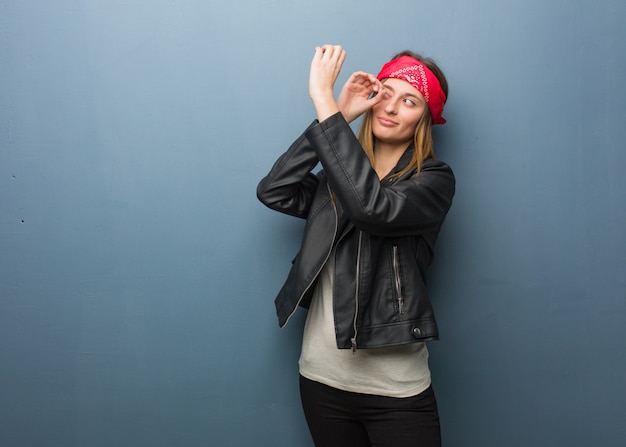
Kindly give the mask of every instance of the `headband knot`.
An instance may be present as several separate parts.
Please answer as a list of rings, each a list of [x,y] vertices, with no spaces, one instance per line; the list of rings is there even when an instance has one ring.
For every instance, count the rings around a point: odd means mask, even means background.
[[[387,78],[393,78],[405,80],[419,91],[424,96],[432,117],[433,124],[443,124],[447,121],[442,117],[446,97],[438,79],[430,69],[425,64],[410,56],[405,55],[390,61],[383,66],[377,77],[380,81]]]

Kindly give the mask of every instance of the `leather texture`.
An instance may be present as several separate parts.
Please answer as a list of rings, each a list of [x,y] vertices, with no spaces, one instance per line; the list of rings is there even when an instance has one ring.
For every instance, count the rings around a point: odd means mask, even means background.
[[[257,186],[257,197],[269,208],[307,220],[301,246],[284,284],[275,300],[280,327],[284,326],[299,305],[308,308],[319,272],[335,247],[336,264],[333,299],[337,345],[340,349],[373,348],[438,339],[438,329],[426,286],[426,272],[432,261],[435,243],[455,193],[455,178],[449,166],[437,159],[424,160],[420,174],[412,170],[400,177],[392,175],[401,171],[411,161],[413,146],[408,147],[394,170],[383,179],[379,179],[352,130],[341,114],[337,113],[321,123],[314,121],[276,162],[266,177]],[[315,175],[313,171],[320,161],[323,169]]]

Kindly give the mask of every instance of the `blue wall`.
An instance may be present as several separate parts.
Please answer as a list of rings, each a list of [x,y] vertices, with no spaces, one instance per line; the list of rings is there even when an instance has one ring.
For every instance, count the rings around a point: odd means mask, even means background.
[[[298,245],[303,223],[265,209],[256,201],[255,186],[277,157],[314,117],[307,93],[308,66],[315,44],[342,43],[349,53],[340,82],[358,68],[374,72],[395,52],[407,47],[437,58],[452,84],[445,126],[436,133],[438,156],[452,164],[458,177],[458,193],[440,241],[431,283],[443,340],[430,345],[446,445],[463,447],[542,446],[626,446],[626,183],[625,4],[622,0],[547,2],[543,0],[425,2],[400,0],[390,3],[323,0],[299,4],[290,0],[221,2],[177,0],[28,0],[0,2],[0,446],[311,446],[297,396],[297,361],[303,312],[285,330],[278,330],[272,303]]]

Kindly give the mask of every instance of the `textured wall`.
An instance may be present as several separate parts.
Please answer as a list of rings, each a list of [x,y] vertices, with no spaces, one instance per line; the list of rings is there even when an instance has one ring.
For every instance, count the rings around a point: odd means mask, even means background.
[[[307,94],[308,66],[315,44],[341,43],[349,52],[340,83],[354,70],[375,71],[394,53],[407,47],[434,57],[446,71],[451,87],[445,126],[436,133],[438,155],[453,166],[458,179],[458,194],[441,237],[431,283],[443,340],[430,345],[446,445],[459,447],[590,446],[616,447],[625,445],[626,393],[626,263],[625,142],[626,5],[620,0],[558,2],[489,0],[432,2],[397,0],[392,3],[323,0],[304,3],[282,0],[225,2],[146,0],[133,1],[27,0],[0,3],[0,445],[10,447],[44,446],[311,446],[297,396],[297,361],[303,311],[282,331],[277,326],[272,302],[298,246],[302,222],[264,209],[255,199],[256,182],[315,116]]]

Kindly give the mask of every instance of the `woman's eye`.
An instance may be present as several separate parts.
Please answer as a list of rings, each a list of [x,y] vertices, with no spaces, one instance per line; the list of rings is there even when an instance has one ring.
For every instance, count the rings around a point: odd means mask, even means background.
[[[402,101],[407,105],[411,106],[415,106],[416,104],[413,100],[406,98]]]

